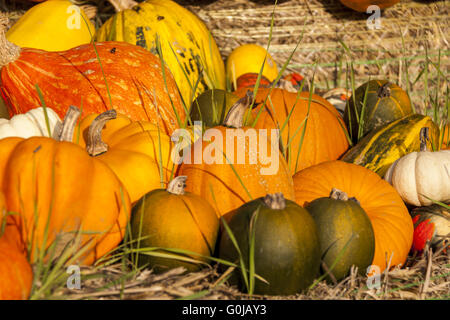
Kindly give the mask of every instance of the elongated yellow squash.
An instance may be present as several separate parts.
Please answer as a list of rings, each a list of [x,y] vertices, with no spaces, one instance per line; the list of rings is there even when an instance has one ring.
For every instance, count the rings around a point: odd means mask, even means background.
[[[372,132],[363,138],[343,156],[341,160],[363,166],[375,172],[383,177],[390,166],[398,159],[411,152],[420,151],[420,141],[418,138],[422,127],[430,127],[430,136],[431,142],[429,146],[430,151],[438,146],[439,132],[439,127],[434,123],[430,117],[418,114],[412,114],[387,124]]]
[[[209,31],[203,22],[191,12],[171,0],[147,0],[128,9],[122,10],[105,22],[97,32],[96,39],[100,41],[125,41],[145,48],[158,55],[159,42],[164,61],[173,75],[186,105],[189,106],[195,97],[206,90],[214,88],[225,89],[225,67],[217,46]],[[117,10],[122,7],[116,6]]]
[[[6,34],[8,40],[21,47],[26,47],[40,49],[48,51],[64,51],[83,44],[89,43],[95,34],[95,28],[81,8],[68,0],[48,0],[32,7],[10,28]]]

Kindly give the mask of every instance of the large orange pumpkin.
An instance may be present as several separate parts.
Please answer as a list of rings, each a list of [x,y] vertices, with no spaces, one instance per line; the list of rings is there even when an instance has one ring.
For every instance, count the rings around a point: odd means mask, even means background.
[[[51,52],[28,48],[21,48],[9,42],[4,36],[5,18],[0,16],[0,74],[1,80],[0,87],[8,106],[10,116],[27,111],[40,106],[41,102],[36,87],[38,85],[48,106],[49,106],[63,119],[69,105],[82,106],[84,116],[93,113],[99,113],[113,108],[134,120],[147,120],[158,124],[169,134],[185,121],[185,111],[175,82],[168,68],[162,69],[160,59],[156,56],[143,48],[123,42],[101,42],[83,45],[61,52]]]
[[[134,121],[123,115],[117,115],[114,109],[100,114],[92,114],[85,117],[77,128],[74,137],[74,142],[85,148],[90,155],[105,162],[116,174],[124,185],[130,196],[131,202],[135,202],[148,192],[166,185],[175,172],[177,167],[171,160],[172,143],[170,137],[155,125],[147,121]]]
[[[362,12],[366,12],[367,8],[372,5],[376,5],[381,8],[379,9],[384,9],[392,6],[399,2],[401,0],[340,0],[341,3],[350,8],[357,11]]]
[[[375,254],[372,264],[378,266],[382,272],[385,268],[392,255],[391,267],[404,264],[412,244],[414,230],[412,220],[406,207],[396,190],[388,183],[370,170],[358,165],[346,163],[338,160],[326,162],[310,167],[299,172],[294,176],[294,185],[296,202],[303,206],[308,202],[329,195],[331,189],[336,188],[359,200],[361,205],[371,220],[375,238]]]
[[[33,276],[32,269],[26,257],[15,244],[11,239],[10,234],[15,230],[7,227],[2,229],[2,226],[7,226],[6,221],[6,209],[5,200],[3,195],[0,191],[0,300],[22,300],[28,298],[31,290]]]
[[[328,101],[313,93],[310,101],[308,92],[293,93],[283,89],[274,89],[270,92],[270,88],[259,88],[254,101],[260,105],[253,109],[253,116],[258,118],[255,128],[262,129],[280,128],[282,141],[287,161],[292,174],[310,166],[326,161],[337,159],[348,150],[349,144],[347,139],[345,125],[342,118],[337,111]],[[236,96],[244,96],[248,89],[243,88],[235,92]],[[264,110],[260,110],[265,100]],[[270,100],[266,98],[270,94]]]
[[[244,116],[252,99],[249,95],[240,99],[229,111],[223,125],[214,127],[214,132],[223,137],[222,145],[211,137],[211,142],[201,139],[196,141],[190,151],[190,161],[186,161],[186,156],[180,166],[179,175],[187,176],[190,182],[186,189],[186,191],[202,196],[209,201],[219,214],[223,215],[251,200],[264,196],[269,193],[282,192],[287,199],[294,200],[292,179],[288,166],[281,153],[275,145],[278,140],[278,135],[266,134],[252,128],[243,126]],[[235,134],[233,146],[226,149],[225,138]],[[273,163],[266,163],[260,159],[263,153],[270,154]],[[200,151],[204,157],[198,162],[196,149]],[[250,144],[252,133],[256,134],[253,140],[255,144]],[[213,161],[206,158],[204,154],[213,156]],[[212,154],[212,146],[217,145],[216,151]],[[266,150],[262,150],[262,146],[266,146]]]
[[[21,250],[28,253],[32,263],[56,240],[57,253],[71,241],[78,240],[79,249],[87,250],[80,256],[79,263],[89,265],[115,248],[123,238],[130,213],[130,202],[128,194],[114,173],[105,163],[89,156],[83,148],[71,142],[73,130],[78,114],[71,108],[64,122],[60,141],[45,137],[34,137],[27,139],[11,137],[0,140],[0,192],[4,192],[7,210],[17,214],[8,216],[10,226],[19,228],[21,239]]]

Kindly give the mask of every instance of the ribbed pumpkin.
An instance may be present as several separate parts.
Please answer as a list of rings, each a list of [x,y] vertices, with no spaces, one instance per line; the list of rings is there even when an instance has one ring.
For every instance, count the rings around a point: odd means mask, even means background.
[[[48,108],[44,111],[42,107],[33,109],[23,114],[18,114],[14,116],[9,120],[0,118],[0,139],[7,137],[17,137],[28,138],[34,136],[52,136],[57,126],[61,125],[61,121],[57,114],[50,108]],[[47,128],[46,115],[48,120],[48,126]]]
[[[219,219],[211,205],[203,198],[185,191],[186,176],[178,176],[169,183],[166,190],[162,189],[153,190],[141,198],[133,208],[131,224],[131,234],[133,239],[137,240],[136,246],[141,249],[153,247],[163,248],[173,248],[185,250],[204,256],[212,256],[214,250],[219,228]],[[159,272],[172,268],[183,266],[190,271],[198,270],[201,265],[191,262],[140,254],[137,259],[140,265],[148,264],[155,270]],[[206,262],[204,257],[193,255],[189,257],[200,262]]]
[[[188,175],[190,183],[185,190],[203,197],[209,201],[221,216],[249,201],[270,193],[282,192],[287,199],[294,199],[292,178],[285,160],[277,148],[278,136],[270,132],[265,133],[243,125],[244,115],[250,104],[252,98],[251,95],[240,99],[230,110],[222,125],[208,130],[203,136],[203,140],[197,140],[189,151],[187,150],[179,169],[179,175]],[[228,138],[233,138],[233,146],[226,147]],[[268,156],[267,162],[262,160],[264,156]],[[198,158],[201,152],[202,158]]]
[[[6,34],[7,39],[18,46],[40,49],[48,51],[60,51],[67,50],[80,45],[90,43],[95,34],[95,28],[86,15],[82,8],[67,0],[52,0],[33,6],[10,28]]]
[[[331,273],[332,275],[327,276],[327,280],[339,281],[348,275],[353,264],[357,266],[360,274],[365,275],[367,267],[371,265],[374,256],[375,246],[375,239],[371,221],[364,210],[360,206],[359,201],[355,198],[349,198],[346,193],[336,189],[332,189],[329,197],[324,197],[316,199],[305,205],[305,209],[311,214],[317,226],[320,245],[321,249],[322,269],[322,273]]]
[[[65,115],[68,105],[82,105],[83,116],[93,113],[99,113],[112,108],[134,120],[147,120],[158,124],[169,134],[184,122],[186,115],[175,83],[168,69],[163,72],[158,57],[139,47],[123,42],[100,42],[95,44],[96,48],[91,44],[84,45],[62,52],[49,52],[37,49],[21,48],[4,39],[4,24],[6,19],[2,18],[0,24],[0,49],[1,87],[2,95],[6,98],[10,115],[22,113],[41,105],[36,85],[40,88],[47,106],[51,107],[62,119]],[[100,65],[96,51],[101,61]]]
[[[420,150],[420,140],[418,139],[420,131],[424,126],[430,128],[430,135],[432,143],[436,146],[438,145],[439,129],[430,117],[417,114],[412,114],[383,126],[367,135],[354,146],[344,154],[341,160],[363,166],[375,172],[383,177],[388,169],[396,160],[409,153]],[[427,146],[432,150],[430,142]]]
[[[341,3],[350,8],[357,11],[362,12],[366,12],[367,8],[372,5],[376,5],[380,7],[380,9],[384,9],[392,6],[399,2],[401,0],[340,0]]]
[[[450,210],[438,204],[434,204],[430,206],[414,208],[411,213],[414,225],[414,237],[412,251],[419,253],[423,252],[428,243],[434,250],[439,249],[444,246],[448,249],[450,249],[450,242],[449,238],[450,230]]]
[[[440,140],[442,143],[441,149],[448,150],[450,150],[450,127],[448,124],[444,126],[443,130],[441,130],[441,136]]]
[[[128,194],[112,170],[104,163],[89,156],[81,147],[70,142],[79,111],[71,107],[61,131],[60,141],[45,137],[19,138],[7,138],[0,140],[0,190],[5,194],[7,210],[17,214],[10,216],[12,223],[20,229],[23,249],[30,247],[30,262],[35,262],[42,249],[47,249],[56,240],[56,257],[65,244],[75,240],[75,244],[87,250],[80,256],[79,263],[89,265],[116,247],[123,238],[130,211],[130,202]],[[45,231],[48,225],[47,237]]]
[[[427,140],[429,139],[428,128],[421,128],[420,136],[415,139],[420,141],[420,152],[412,152],[402,157],[393,163],[385,174],[385,180],[392,184],[405,202],[411,205],[418,206],[426,206],[431,205],[436,201],[450,203],[450,150],[443,150],[432,152],[427,146]]]
[[[255,294],[284,295],[295,294],[308,287],[319,273],[320,261],[320,250],[316,224],[308,211],[299,206],[295,202],[285,199],[282,194],[269,194],[264,197],[256,199],[245,204],[234,211],[228,225],[236,241],[246,267],[248,268],[250,259],[250,240],[254,234],[254,249],[253,253],[255,273],[266,280],[267,284],[256,278],[254,290]],[[220,236],[219,257],[227,261],[233,262],[239,265],[239,255],[228,233],[224,231]],[[232,282],[237,283],[241,290],[247,289],[241,275],[242,269],[234,270]]]
[[[358,87],[355,91],[354,96],[350,96],[349,103],[345,109],[344,118],[346,124],[350,132],[352,139],[355,143],[370,132],[386,124],[404,117],[413,113],[411,103],[408,94],[400,87],[386,80],[371,80]]]
[[[236,89],[238,89],[237,83],[240,77],[246,74],[259,74],[264,63],[264,67],[262,71],[262,76],[270,82],[275,80],[278,75],[278,69],[276,63],[266,49],[256,44],[244,44],[234,49],[227,58],[226,69],[227,81]]]
[[[134,121],[123,115],[118,115],[113,109],[100,114],[92,114],[84,118],[77,127],[74,136],[74,142],[85,148],[90,155],[106,163],[115,173],[128,191],[132,204],[138,200],[149,191],[162,187],[176,170],[176,166],[172,161],[172,145],[170,137],[155,125],[147,121]]]
[[[112,40],[117,41],[123,41],[140,46],[156,54],[158,53],[157,36],[165,64],[171,70],[186,105],[189,106],[195,97],[207,89],[217,88],[225,90],[225,67],[218,48],[210,32],[202,21],[195,15],[183,7],[170,0],[149,0],[139,3],[133,1],[109,0],[115,7],[118,12],[104,23],[97,33],[96,37],[98,41]]]
[[[413,224],[407,208],[394,188],[372,171],[360,166],[343,162],[338,160],[322,163],[305,169],[297,173],[294,177],[295,198],[297,203],[302,206],[318,198],[327,196],[332,188],[336,188],[346,193],[349,197],[353,197],[357,199],[371,221],[375,238],[375,252],[372,264],[379,266],[381,270],[385,269],[392,253],[391,267],[404,264],[412,244],[413,236]]]
[[[255,103],[260,105],[253,109],[253,117],[258,119],[255,128],[260,129],[280,129],[285,154],[292,175],[302,169],[321,162],[338,159],[342,154],[346,152],[349,146],[346,134],[345,125],[337,110],[327,101],[318,95],[312,94],[310,103],[309,92],[293,93],[283,89],[273,89],[270,95],[270,103],[267,97],[271,89],[266,88],[259,88],[255,98]],[[248,89],[241,89],[234,92],[241,97],[245,95]],[[266,102],[262,111],[261,109],[264,102]]]

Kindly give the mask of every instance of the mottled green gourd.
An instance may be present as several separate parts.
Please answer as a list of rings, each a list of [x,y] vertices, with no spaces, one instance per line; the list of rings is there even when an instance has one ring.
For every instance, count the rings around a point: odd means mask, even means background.
[[[358,267],[359,274],[365,274],[367,268],[371,263],[373,259],[375,250],[375,239],[371,221],[356,199],[352,198],[349,199],[346,193],[333,188],[329,197],[324,197],[314,200],[306,205],[305,207],[315,220],[318,230],[319,240],[321,249],[322,269],[323,274],[330,272],[326,279],[335,282],[340,280],[347,276],[350,272],[352,265]]]
[[[360,139],[372,131],[386,124],[413,113],[411,103],[408,95],[401,87],[386,80],[371,80],[358,87],[355,91],[355,96],[350,97],[348,106],[345,110],[344,115],[345,122],[350,132],[352,139],[355,143]]]
[[[294,202],[283,198],[282,193],[277,194],[270,194],[247,203],[224,217],[238,244],[245,264],[248,269],[250,258],[250,235],[254,233],[254,259],[255,273],[265,279],[269,284],[265,283],[259,279],[255,279],[254,294],[285,295],[294,294],[308,288],[313,282],[319,272],[320,262],[320,250],[316,225],[309,212]],[[219,258],[234,262],[239,265],[239,254],[225,229],[221,235],[219,251]],[[238,285],[241,290],[246,290],[246,286],[240,269],[235,269],[230,282]]]

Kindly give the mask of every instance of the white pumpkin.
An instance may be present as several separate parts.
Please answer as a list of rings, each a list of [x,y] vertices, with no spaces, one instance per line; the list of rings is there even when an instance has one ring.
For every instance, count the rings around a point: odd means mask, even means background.
[[[435,152],[427,151],[426,144],[422,142],[421,152],[413,152],[404,156],[393,163],[386,173],[384,179],[390,183],[397,191],[405,202],[411,205],[418,206],[428,206],[434,204],[430,199],[446,203],[450,202],[450,150],[443,150]]]
[[[43,108],[39,107],[31,110],[24,114],[20,114],[13,116],[10,120],[0,118],[0,139],[8,137],[15,137],[28,138],[34,136],[49,136]],[[48,117],[51,136],[53,136],[56,127],[62,124],[60,119],[56,113],[50,108],[46,108]]]

